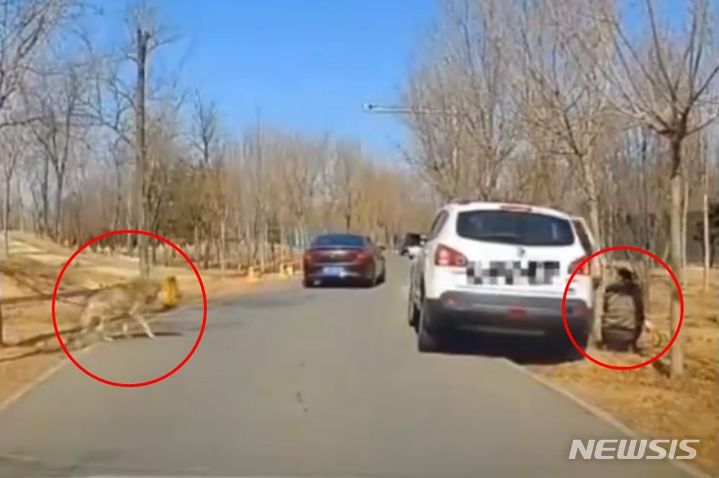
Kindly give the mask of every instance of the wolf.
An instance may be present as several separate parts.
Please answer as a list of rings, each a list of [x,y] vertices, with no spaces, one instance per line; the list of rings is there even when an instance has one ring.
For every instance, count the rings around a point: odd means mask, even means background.
[[[113,340],[106,332],[105,326],[114,319],[132,319],[141,327],[148,338],[154,339],[155,335],[147,322],[146,317],[151,307],[160,302],[165,309],[174,307],[177,303],[180,293],[176,278],[171,275],[161,280],[147,279],[136,279],[127,283],[113,286],[96,292],[88,298],[80,317],[80,337],[86,337],[94,331],[105,341],[109,342]],[[122,325],[122,332],[125,337],[129,337],[129,322],[125,320]]]

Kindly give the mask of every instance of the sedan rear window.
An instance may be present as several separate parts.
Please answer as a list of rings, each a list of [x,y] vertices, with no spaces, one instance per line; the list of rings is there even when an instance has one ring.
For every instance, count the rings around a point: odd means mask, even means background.
[[[567,246],[574,243],[574,235],[570,222],[566,220],[552,216],[534,213],[511,211],[480,210],[459,213],[457,220],[457,234],[462,238],[492,242],[532,246]]]
[[[365,241],[363,237],[354,235],[334,234],[318,236],[312,243],[311,247],[365,247]]]

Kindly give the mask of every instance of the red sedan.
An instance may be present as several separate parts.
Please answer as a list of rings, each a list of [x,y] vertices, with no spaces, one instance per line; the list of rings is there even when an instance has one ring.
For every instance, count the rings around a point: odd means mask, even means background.
[[[352,234],[325,234],[317,237],[305,252],[303,260],[304,270],[304,283],[305,287],[326,283],[335,283],[358,282],[368,286],[375,285],[384,282],[386,274],[385,261],[382,248],[373,243],[368,237]]]

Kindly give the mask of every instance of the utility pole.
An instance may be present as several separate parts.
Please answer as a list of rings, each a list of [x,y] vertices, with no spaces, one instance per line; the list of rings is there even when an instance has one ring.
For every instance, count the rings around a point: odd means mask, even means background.
[[[258,194],[257,209],[260,215],[260,261],[260,267],[261,273],[264,273],[266,265],[266,243],[268,238],[267,229],[268,229],[264,191],[263,155],[262,148],[261,121],[260,107],[256,108],[256,142],[257,168],[258,172],[257,176],[258,184],[257,182]]]
[[[137,84],[135,113],[136,127],[136,138],[135,153],[136,157],[135,180],[135,208],[137,216],[138,230],[147,231],[148,206],[147,161],[146,128],[146,69],[148,45],[151,34],[145,30],[141,22],[137,28]],[[149,277],[150,271],[148,248],[148,237],[141,234],[138,238],[138,250],[140,275],[145,278]]]

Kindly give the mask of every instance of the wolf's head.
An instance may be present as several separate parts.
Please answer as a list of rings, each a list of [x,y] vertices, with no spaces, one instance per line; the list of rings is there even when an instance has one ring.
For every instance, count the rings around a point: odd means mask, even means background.
[[[167,276],[160,282],[161,302],[165,308],[171,308],[176,306],[181,296],[177,280],[175,276]]]

